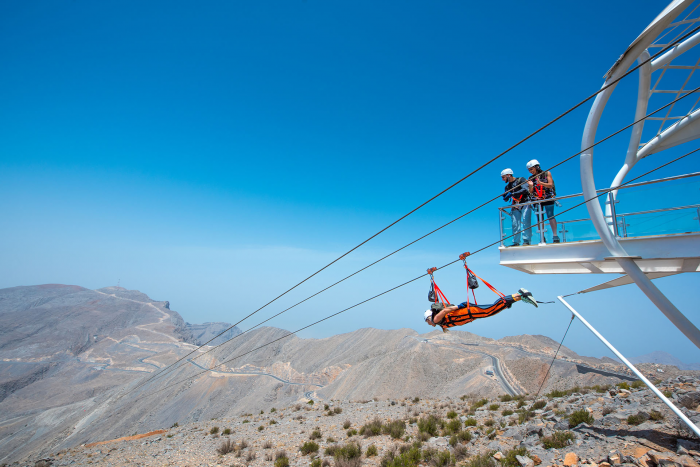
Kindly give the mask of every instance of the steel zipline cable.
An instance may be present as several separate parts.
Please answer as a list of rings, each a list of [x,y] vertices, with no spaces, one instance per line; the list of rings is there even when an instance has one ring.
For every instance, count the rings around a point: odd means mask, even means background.
[[[605,85],[600,89],[550,121],[538,129],[481,165],[457,181],[371,236],[324,266],[315,272],[266,303],[220,333],[171,364],[158,371],[134,388],[137,389],[163,373],[214,340],[296,288],[373,239],[434,200],[512,150],[527,141],[605,90],[615,85],[620,81],[644,65],[700,30],[700,25],[686,34],[672,42],[649,58],[629,70],[618,78]]]
[[[159,393],[179,384],[197,377],[205,373],[215,371],[215,369],[249,354],[280,341],[318,324],[375,299],[425,277],[429,275],[425,273],[396,286],[319,320],[255,348],[226,360],[210,368],[167,385],[163,388],[143,395],[132,400],[132,402]],[[561,215],[624,186],[693,154],[700,151],[700,147],[687,153],[629,180],[616,187],[603,190],[595,196],[564,210],[552,217],[555,218]],[[471,252],[470,257],[522,232],[521,230]],[[436,268],[436,270],[443,269],[454,264],[463,261],[458,259]]]
[[[320,294],[384,260],[410,246],[420,241],[498,199],[503,195],[500,194],[422,236],[375,261],[317,292],[274,315],[243,332],[222,343],[217,345],[194,357],[196,359],[212,351],[221,346],[229,343],[240,336],[256,328]],[[569,161],[575,157],[619,134],[640,122],[648,118],[694,93],[700,91],[700,86],[688,92],[656,110],[622,128],[600,140],[588,147],[564,159],[545,170],[547,171],[551,170]],[[207,344],[204,344],[167,367],[163,368],[160,373],[152,376],[145,381],[136,386],[133,391],[179,367],[178,363],[183,362],[186,358]],[[511,192],[517,188],[514,187],[506,192]]]

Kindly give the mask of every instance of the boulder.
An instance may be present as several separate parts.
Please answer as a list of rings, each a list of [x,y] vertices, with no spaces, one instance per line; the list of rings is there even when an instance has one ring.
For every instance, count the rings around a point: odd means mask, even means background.
[[[565,456],[563,463],[564,466],[569,467],[578,464],[579,460],[579,458],[577,454],[573,452],[568,452]]]
[[[542,461],[540,457],[536,455],[532,455],[531,458],[534,463],[535,466],[539,465],[543,462]]]
[[[534,467],[535,465],[534,461],[528,457],[524,456],[516,455],[516,459],[520,465],[522,467]]]

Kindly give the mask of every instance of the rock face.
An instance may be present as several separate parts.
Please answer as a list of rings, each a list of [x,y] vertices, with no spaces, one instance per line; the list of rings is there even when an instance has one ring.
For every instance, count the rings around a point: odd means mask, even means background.
[[[237,335],[241,334],[241,330],[236,327],[228,329],[231,325],[229,323],[219,322],[209,322],[201,324],[195,324],[185,323],[185,327],[187,331],[191,336],[192,343],[199,346],[208,342],[208,345],[215,346],[227,341]]]
[[[621,392],[590,389],[553,398],[525,399],[492,398],[486,405],[476,403],[479,397],[358,401],[313,401],[303,397],[290,406],[269,407],[263,412],[200,421],[89,444],[66,449],[50,449],[23,459],[22,465],[32,465],[41,458],[56,466],[83,465],[107,466],[120,465],[228,465],[258,467],[269,467],[277,454],[284,451],[292,466],[306,466],[315,457],[334,466],[333,449],[349,443],[360,444],[360,464],[378,467],[418,446],[422,458],[443,455],[451,460],[445,466],[461,465],[478,455],[491,455],[493,467],[518,466],[661,467],[700,467],[700,442],[681,438],[670,411],[645,388],[631,390],[625,398],[620,397]],[[540,400],[553,410],[555,417],[568,422],[571,414],[590,408],[596,421],[605,412],[624,416],[633,411],[629,407],[639,403],[650,412],[658,412],[654,419],[637,425],[635,421],[626,419],[618,430],[583,423],[559,432],[554,430],[554,421],[544,418],[547,411],[537,414]],[[675,398],[700,385],[699,379],[674,380],[666,380],[660,385]],[[362,427],[372,421],[387,426],[401,427],[391,438],[387,429],[361,437]],[[397,465],[411,466],[426,465],[407,453]],[[299,448],[313,438],[319,449],[306,455]],[[435,430],[428,434],[428,425],[424,422],[433,416]],[[503,416],[503,410],[519,409],[520,413]],[[224,443],[231,443],[230,453],[221,454]],[[369,446],[376,448],[377,456],[368,455]],[[501,405],[497,410],[488,410],[491,402]],[[449,425],[452,420],[460,420],[459,427]],[[532,417],[522,417],[522,413],[531,413]],[[463,413],[461,417],[454,418],[454,413]],[[515,435],[526,435],[522,441]]]

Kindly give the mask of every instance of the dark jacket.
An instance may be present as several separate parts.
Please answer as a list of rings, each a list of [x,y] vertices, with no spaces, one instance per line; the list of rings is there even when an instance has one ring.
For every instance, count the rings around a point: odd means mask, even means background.
[[[518,204],[523,203],[529,201],[530,196],[528,188],[527,181],[524,177],[517,177],[511,182],[506,183],[505,187],[505,191],[503,195],[504,202],[512,199],[512,204]],[[513,187],[517,187],[514,190]],[[513,189],[513,191],[509,190]]]

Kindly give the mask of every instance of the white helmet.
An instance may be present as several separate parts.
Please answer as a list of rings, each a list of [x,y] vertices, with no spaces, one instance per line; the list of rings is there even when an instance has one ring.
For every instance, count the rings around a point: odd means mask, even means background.
[[[430,310],[426,310],[424,314],[424,320],[426,321],[429,319],[427,318],[432,318],[432,311]]]
[[[501,177],[508,175],[513,175],[513,171],[509,168],[507,168],[503,170],[500,175],[501,175]]]
[[[527,169],[529,169],[535,166],[540,165],[540,163],[535,159],[531,159],[526,165]]]

